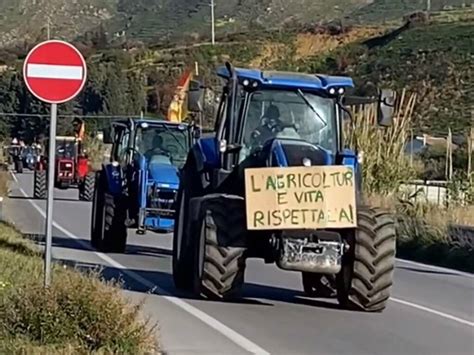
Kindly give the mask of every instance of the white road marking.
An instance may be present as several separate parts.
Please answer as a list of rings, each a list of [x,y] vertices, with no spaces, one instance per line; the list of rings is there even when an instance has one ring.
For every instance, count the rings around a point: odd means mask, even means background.
[[[26,75],[28,78],[49,79],[79,80],[83,80],[83,67],[81,66],[57,65],[45,64],[27,64],[27,70]]]
[[[195,317],[227,338],[245,350],[253,354],[264,355],[269,355],[270,353],[251,341],[211,316],[202,311],[179,298],[172,296],[167,292],[126,267],[105,254],[98,252],[93,252],[101,259],[111,266],[120,270],[128,276],[149,289],[154,291],[161,296],[178,307]],[[53,220],[53,226],[60,231],[75,241],[82,246],[89,248],[89,245]],[[34,201],[28,200],[31,204],[38,212],[42,217],[46,218],[46,212]],[[19,184],[17,177],[12,173],[13,178],[17,182],[19,191],[26,197],[30,197],[28,195]]]
[[[469,321],[449,314],[442,312],[423,306],[410,302],[395,298],[391,297],[390,300],[397,303],[402,304],[406,306],[412,307],[417,309],[423,311],[442,317],[471,327],[474,327],[474,322]]]
[[[461,276],[463,276],[474,279],[474,274],[469,273],[456,270],[437,266],[425,264],[408,260],[402,259],[397,258],[397,261],[409,265],[417,266],[418,267],[422,267],[431,270],[445,272],[455,274]]]

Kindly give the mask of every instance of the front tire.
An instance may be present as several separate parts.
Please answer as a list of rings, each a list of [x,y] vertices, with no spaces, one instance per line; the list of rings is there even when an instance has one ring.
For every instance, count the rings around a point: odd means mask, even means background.
[[[196,230],[200,232],[195,248],[196,254],[194,260],[194,292],[207,298],[221,300],[235,297],[240,291],[244,282],[244,277],[246,262],[246,251],[247,247],[246,236],[245,206],[243,198],[236,196],[216,196],[203,202],[200,211],[200,227]]]
[[[91,218],[91,245],[97,250],[101,249],[102,242],[103,238],[103,234],[104,212],[105,212],[104,205],[104,195],[101,184],[100,179],[101,174],[97,173],[95,177],[95,187],[93,195],[92,209]]]
[[[127,229],[125,224],[126,214],[126,210],[124,198],[121,196],[115,196],[105,193],[104,195],[102,233],[103,239],[101,245],[101,251],[109,253],[125,253],[127,240]]]
[[[16,161],[15,159],[15,171],[20,174],[24,173],[23,172],[23,161],[21,159],[17,159]]]
[[[47,185],[47,175],[45,170],[36,170],[34,173],[34,198],[37,199],[46,199]]]
[[[368,312],[381,312],[386,308],[386,304],[390,297],[390,293],[393,280],[393,274],[395,266],[396,242],[396,233],[394,219],[390,214],[381,210],[372,208],[361,208],[358,213],[358,226],[355,232],[349,239],[350,250],[343,257],[343,264],[337,280],[338,286],[337,290],[339,303],[345,308]]]
[[[178,193],[176,214],[175,219],[175,225],[173,233],[173,253],[172,266],[173,280],[176,287],[178,289],[190,291],[193,287],[193,278],[192,257],[193,259],[192,248],[189,244],[188,227],[187,229],[188,218],[189,200],[187,192],[183,187]]]
[[[79,192],[79,200],[84,201],[88,202],[92,201],[94,193],[95,177],[94,173],[90,173],[85,176],[84,180],[81,184]]]

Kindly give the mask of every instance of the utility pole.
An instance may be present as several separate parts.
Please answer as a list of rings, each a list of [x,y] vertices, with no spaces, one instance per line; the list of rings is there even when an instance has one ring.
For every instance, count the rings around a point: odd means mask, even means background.
[[[211,11],[211,41],[212,45],[215,45],[215,0],[211,0],[211,5],[210,3]]]
[[[50,18],[48,15],[47,24],[47,40],[50,40],[51,38],[50,20]]]
[[[431,10],[431,0],[427,0],[426,3],[426,11],[429,13]]]

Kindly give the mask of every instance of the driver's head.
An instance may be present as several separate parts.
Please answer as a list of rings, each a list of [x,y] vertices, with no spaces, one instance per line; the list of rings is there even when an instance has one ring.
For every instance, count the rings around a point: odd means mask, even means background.
[[[280,117],[280,112],[278,107],[272,104],[268,108],[265,115],[268,119],[273,120],[278,120]]]
[[[163,138],[159,135],[155,135],[157,136],[154,136],[152,144],[153,144],[153,148],[162,148],[163,142]]]

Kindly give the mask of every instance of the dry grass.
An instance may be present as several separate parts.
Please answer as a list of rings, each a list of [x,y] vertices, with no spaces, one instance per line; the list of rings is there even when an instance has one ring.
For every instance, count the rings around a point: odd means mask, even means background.
[[[6,197],[8,192],[9,175],[8,172],[2,171],[0,171],[0,197]]]
[[[102,165],[104,161],[104,155],[107,149],[107,148],[100,140],[93,138],[88,137],[84,142],[90,162],[92,170],[96,171],[100,170]]]
[[[412,202],[399,195],[372,195],[366,198],[366,202],[374,206],[378,206],[391,211],[397,218],[397,240],[398,256],[404,258],[457,269],[474,273],[474,252],[473,243],[465,240],[462,231],[456,231],[449,227],[456,224],[473,225],[474,211],[474,206],[453,206],[446,208],[424,202]]]
[[[353,109],[353,119],[351,125],[346,126],[347,145],[363,154],[363,182],[365,191],[370,194],[375,193],[387,194],[398,190],[400,184],[413,178],[416,173],[415,169],[411,164],[404,151],[412,121],[412,115],[416,102],[416,94],[408,95],[404,90],[397,101],[394,123],[390,128],[380,128],[377,123],[376,110],[376,105],[367,105]]]
[[[43,264],[40,254],[34,245],[9,226],[0,223],[0,353],[17,354],[149,354],[158,352],[150,326],[140,321],[140,306],[127,304],[116,284],[102,282],[97,274],[91,273],[87,275],[55,264],[53,271],[53,283],[49,289],[43,289],[42,284]]]
[[[322,34],[302,33],[297,35],[296,44],[296,55],[294,59],[302,59],[329,52],[341,46],[375,37],[383,34],[386,29],[382,27],[355,27],[347,32],[339,35]]]
[[[471,206],[457,206],[451,209],[452,219],[453,219],[453,223],[457,224],[470,226],[474,226],[474,205],[469,205]]]

